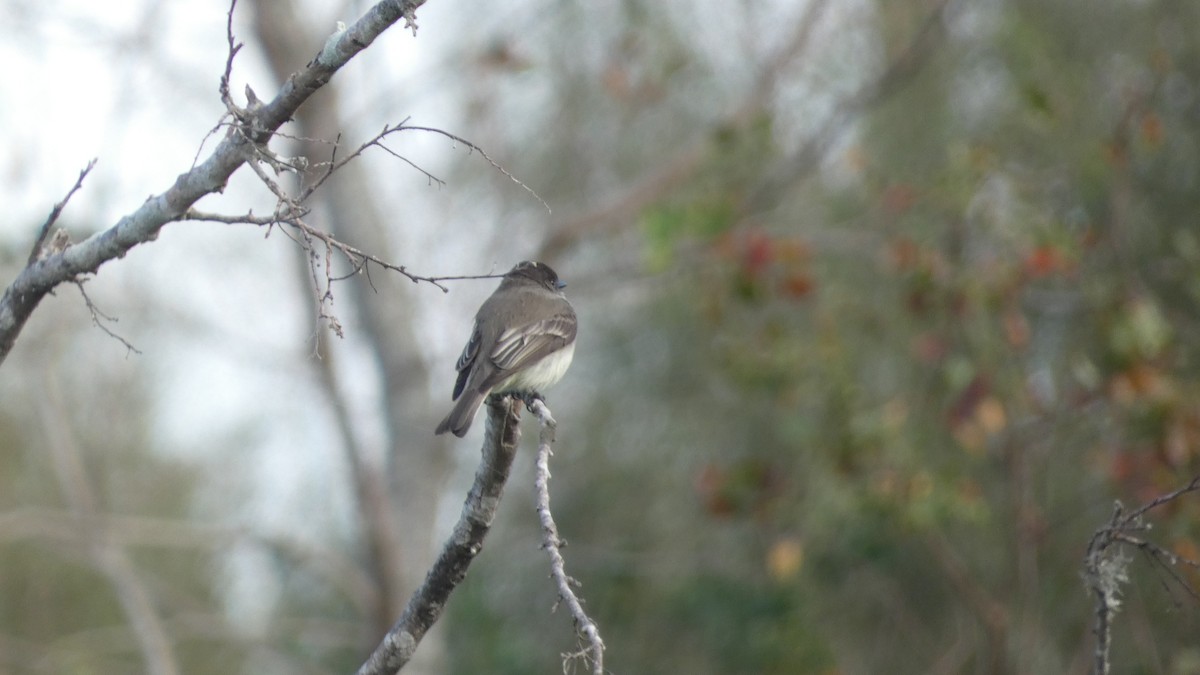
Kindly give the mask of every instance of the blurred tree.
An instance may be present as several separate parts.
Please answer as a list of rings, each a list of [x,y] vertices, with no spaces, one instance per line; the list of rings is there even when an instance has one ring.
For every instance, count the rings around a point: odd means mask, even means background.
[[[273,245],[258,242],[255,252],[195,248],[195,259],[218,251],[206,271],[240,287],[230,294],[209,276],[199,281],[203,298],[220,297],[220,317],[205,316],[183,265],[173,268],[160,298],[144,257],[126,287],[101,296],[131,342],[155,344],[153,357],[109,368],[94,345],[129,344],[67,322],[55,297],[43,302],[6,367],[4,413],[18,441],[1,447],[0,462],[14,462],[0,510],[0,540],[17,542],[1,551],[0,581],[12,590],[0,613],[0,661],[25,671],[125,672],[344,671],[356,666],[395,618],[429,561],[448,453],[432,439],[423,354],[410,327],[412,308],[402,302],[407,286],[386,275],[345,288],[351,318],[363,326],[352,347],[329,347],[318,337],[314,359],[303,332],[294,332],[282,350],[267,337],[296,307],[317,305],[312,297],[240,313],[256,302],[246,298],[274,273]],[[390,244],[361,174],[331,179],[316,217],[335,223],[338,234],[385,258]],[[275,17],[261,2],[266,21],[257,38],[281,81],[305,84],[291,73],[304,69],[329,35],[308,32],[295,6]],[[324,161],[333,145],[316,141],[318,134],[335,140],[343,126],[332,90],[298,122],[301,151]],[[229,18],[230,45],[224,39],[226,5],[212,14],[214,55],[204,74],[213,123],[221,104],[212,85],[240,27],[241,10]],[[145,50],[145,61],[171,61],[156,40],[141,42],[106,23],[94,26],[65,8],[72,30],[96,29],[98,42]],[[187,452],[163,440],[171,416],[190,415],[203,459],[193,464],[162,459]],[[153,2],[129,32],[166,33],[177,16]],[[326,458],[314,490],[301,477],[305,463],[320,464],[323,447],[342,448],[346,471]],[[105,230],[104,216],[92,213],[86,223],[55,223],[71,231],[79,251],[87,234]],[[367,379],[379,372],[383,394],[362,407],[347,391]],[[345,475],[356,516],[341,522],[339,482]],[[294,456],[273,467],[264,446],[290,443]],[[84,304],[98,327],[108,328],[114,320],[72,294],[72,311]],[[182,364],[172,363],[172,340],[194,341]],[[209,392],[221,401],[223,415],[203,418]],[[26,261],[8,249],[4,258],[12,278]],[[377,368],[345,367],[362,349]],[[258,62],[242,53],[231,70],[255,70]],[[280,490],[275,473],[290,468],[294,484]],[[273,515],[259,512],[263,494],[274,491]],[[289,294],[310,285],[307,266],[302,284],[283,284]],[[176,364],[192,379],[168,383]],[[54,467],[59,486],[48,491],[45,472]],[[244,330],[242,346],[231,350],[229,336]],[[285,492],[311,492],[299,506]],[[437,661],[436,639],[421,654]],[[216,392],[193,386],[206,375]],[[25,17],[37,32],[47,17]],[[262,112],[262,101],[249,101],[252,116]],[[190,159],[203,132],[188,141]],[[286,527],[269,521],[282,511]],[[291,326],[311,330],[317,319]]]
[[[583,323],[578,362],[551,399],[561,425],[553,491],[569,564],[605,636],[612,671],[715,673],[1086,673],[1091,663],[1091,604],[1078,578],[1085,544],[1118,499],[1141,502],[1196,474],[1200,449],[1197,188],[1200,142],[1200,7],[1176,0],[1121,3],[949,2],[661,3],[634,0],[613,4],[526,3],[502,13],[461,4],[445,11],[445,55],[427,65],[449,127],[479,143],[555,207],[553,217],[501,175],[449,169],[455,198],[422,245],[423,256],[483,267],[538,251],[563,271]],[[199,485],[245,469],[222,454],[209,470],[175,464],[152,452],[148,421],[120,414],[153,397],[120,360],[53,387],[40,376],[55,363],[96,363],[75,343],[14,370],[40,398],[5,397],[0,422],[0,473],[0,657],[9,669],[129,672],[145,659],[131,624],[158,620],[183,672],[345,671],[361,660],[362,644],[384,627],[428,555],[445,461],[427,433],[426,359],[446,359],[394,279],[339,295],[356,330],[275,384],[279,400],[307,391],[335,430],[303,448],[339,447],[352,488],[350,524],[305,523],[316,543],[264,535],[265,527],[156,527],[196,515]],[[510,497],[487,549],[450,609],[445,662],[431,644],[429,670],[505,673],[557,671],[575,638],[555,606],[527,504]],[[1138,562],[1114,632],[1114,673],[1196,673],[1195,605],[1181,586],[1196,574]],[[155,605],[149,616],[120,593],[126,573],[97,565],[45,448],[62,437],[77,439],[101,521]],[[389,252],[401,235],[385,226],[406,210],[375,175],[345,172],[316,212],[361,247]],[[277,80],[306,61],[320,39],[293,3],[255,3],[257,35]],[[264,558],[277,593],[259,623],[228,609],[228,563],[241,550]],[[1179,554],[1197,558],[1197,504],[1182,499],[1154,520],[1157,539]],[[354,81],[298,121],[299,137],[328,139],[361,121],[342,107]],[[335,513],[337,474],[327,468],[304,513]],[[68,396],[66,421],[47,424],[56,396]],[[65,332],[30,324],[33,343]],[[379,99],[355,99],[357,109],[390,109]],[[315,141],[296,140],[297,152],[322,155]],[[248,423],[244,437],[280,433]],[[248,511],[241,494],[224,508]]]
[[[411,592],[421,582],[434,556],[436,515],[449,467],[449,453],[444,439],[429,439],[430,402],[426,358],[409,317],[414,313],[410,281],[397,275],[356,276],[343,286],[344,304],[359,321],[349,339],[365,348],[381,381],[380,394],[369,408],[378,412],[378,426],[386,431],[382,446],[374,449],[354,425],[354,401],[348,399],[340,382],[356,376],[355,370],[339,364],[346,347],[328,340],[326,331],[319,331],[317,347],[323,358],[310,360],[338,416],[346,462],[350,466],[359,521],[360,554],[375,583],[374,603],[362,643],[365,652],[373,647],[399,617]],[[312,203],[336,236],[364,250],[391,257],[398,247],[390,229],[404,226],[403,218],[385,216],[383,200],[374,198],[364,162],[346,164]],[[255,31],[276,80],[283,81],[309,58],[310,45],[320,42],[321,33],[307,24],[295,1],[257,0],[253,4]],[[337,82],[328,84],[321,103],[307,108],[294,121],[295,155],[317,158],[331,152],[330,141],[354,125],[342,113]],[[442,649],[436,634],[423,644],[408,672],[436,669]],[[312,168],[305,180],[315,181],[325,169]],[[303,277],[310,273],[305,255],[298,269]]]
[[[650,672],[1088,672],[1092,645],[1090,604],[1079,583],[1082,549],[1117,497],[1137,502],[1183,483],[1198,470],[1195,232],[1200,12],[1185,2],[1106,5],[962,2],[948,5],[876,3],[826,13],[816,38],[782,63],[743,53],[745,65],[774,66],[765,98],[734,125],[713,124],[687,93],[705,91],[706,111],[733,109],[747,82],[706,69],[720,48],[693,34],[689,14],[625,2],[621,16],[575,20],[606,27],[589,65],[523,59],[522,77],[542,76],[564,111],[584,102],[597,116],[563,116],[535,157],[571,156],[557,139],[603,133],[604,119],[627,121],[605,148],[576,141],[594,174],[645,178],[612,191],[618,199],[562,223],[549,250],[572,250],[600,288],[588,289],[594,307],[632,306],[629,316],[593,318],[595,367],[574,377],[594,387],[585,407],[559,419],[591,420],[557,474],[578,574],[605,630],[612,664],[627,660]],[[1114,672],[1191,672],[1196,607],[1171,575],[1149,563],[1137,568],[1132,599],[1117,618]],[[462,613],[497,616],[520,590],[483,592],[495,585],[515,585],[516,551],[508,564],[491,562]],[[1196,505],[1184,502],[1159,526],[1166,545],[1194,557]],[[781,105],[792,88],[832,103],[832,122],[799,124],[800,108]],[[838,40],[869,47],[838,81],[830,46]],[[524,614],[485,644],[538,644]],[[551,668],[553,659],[531,647],[503,673]],[[591,195],[585,179],[560,170],[565,192]],[[653,104],[630,93],[638,76],[657,84]],[[728,42],[754,20],[749,9],[722,28]],[[475,672],[484,656],[460,655],[458,672]],[[633,231],[640,237],[640,260],[627,253]],[[633,171],[622,170],[621,152],[638,155]],[[503,99],[478,108],[504,110]]]

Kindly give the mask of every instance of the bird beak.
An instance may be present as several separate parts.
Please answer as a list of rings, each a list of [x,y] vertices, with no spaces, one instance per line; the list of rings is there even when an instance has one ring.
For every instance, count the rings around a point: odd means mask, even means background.
[[[566,287],[567,283],[566,282],[562,280],[558,280],[556,283],[556,287],[560,290]]]

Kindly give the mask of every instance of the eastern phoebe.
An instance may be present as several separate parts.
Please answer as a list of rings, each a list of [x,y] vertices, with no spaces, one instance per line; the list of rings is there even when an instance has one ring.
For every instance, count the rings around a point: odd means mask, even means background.
[[[576,313],[561,291],[566,285],[549,266],[539,262],[525,261],[519,263],[504,276],[498,288],[483,304],[477,312],[471,336],[456,364],[458,375],[452,397],[457,402],[451,412],[437,427],[436,434],[450,431],[460,438],[466,434],[481,403],[490,394],[516,394],[523,398],[540,397],[542,390],[558,382],[568,369],[573,357],[577,327]]]

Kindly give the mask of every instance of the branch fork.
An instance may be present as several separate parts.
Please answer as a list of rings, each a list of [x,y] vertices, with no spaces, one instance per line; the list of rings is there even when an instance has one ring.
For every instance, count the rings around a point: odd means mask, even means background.
[[[1171,578],[1195,599],[1200,600],[1200,594],[1172,567],[1181,564],[1200,569],[1200,562],[1180,557],[1135,534],[1149,531],[1152,525],[1143,519],[1149,511],[1192,492],[1200,491],[1200,475],[1181,488],[1161,496],[1129,512],[1119,501],[1115,503],[1113,513],[1107,524],[1095,532],[1088,545],[1084,561],[1084,580],[1089,592],[1094,596],[1095,616],[1093,631],[1096,637],[1092,671],[1094,675],[1107,675],[1110,671],[1111,632],[1113,619],[1121,605],[1120,592],[1123,585],[1128,582],[1128,568],[1133,558],[1125,551],[1124,546],[1131,546],[1144,552],[1170,574]]]

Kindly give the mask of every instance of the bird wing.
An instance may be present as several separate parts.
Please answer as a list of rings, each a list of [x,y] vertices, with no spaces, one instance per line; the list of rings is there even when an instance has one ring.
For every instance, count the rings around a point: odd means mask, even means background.
[[[464,389],[471,372],[472,366],[477,359],[482,338],[482,331],[477,320],[474,325],[470,338],[464,348],[456,364],[458,374],[451,400],[457,400]]]
[[[549,354],[559,350],[575,340],[577,329],[577,319],[573,312],[565,312],[544,319],[520,326],[509,328],[502,332],[489,356],[493,364],[502,371],[501,379],[538,361]]]

